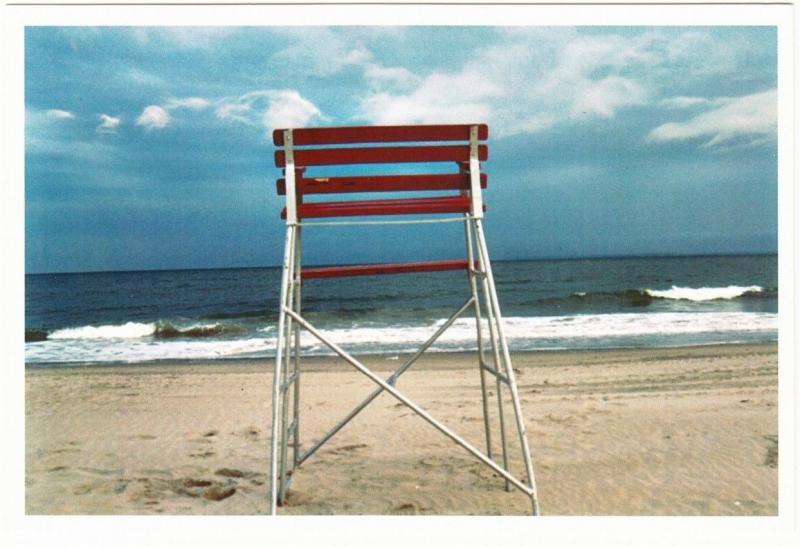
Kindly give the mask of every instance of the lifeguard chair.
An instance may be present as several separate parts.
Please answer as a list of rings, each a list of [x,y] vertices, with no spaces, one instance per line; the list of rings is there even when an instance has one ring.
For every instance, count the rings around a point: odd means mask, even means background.
[[[479,164],[488,157],[486,124],[465,125],[368,126],[279,129],[273,132],[276,166],[283,169],[283,177],[277,181],[277,192],[287,198],[281,216],[287,224],[281,285],[272,399],[270,510],[275,515],[278,505],[283,505],[292,476],[309,457],[385,390],[392,396],[504,478],[506,491],[513,485],[530,498],[534,516],[540,513],[529,445],[482,225],[485,208],[481,191],[488,181]],[[304,279],[464,270],[466,300],[389,378],[380,377],[302,317],[301,286]],[[396,388],[397,379],[469,308],[474,313],[486,446],[485,454],[446,426]],[[301,262],[301,228],[337,224],[402,224],[422,222],[456,222],[464,225],[465,257],[457,260],[302,268]],[[376,384],[377,388],[329,431],[304,450],[300,441],[300,328],[304,329]],[[455,165],[452,173],[374,174],[350,174],[341,176],[311,175],[309,171],[328,166],[352,166],[353,171],[366,164],[427,164],[444,162]],[[523,482],[510,473],[501,388],[509,390],[527,479]],[[499,464],[493,457],[487,391],[488,374],[495,377],[502,460]],[[306,202],[306,197],[318,194],[345,194],[380,192],[406,193],[426,192],[426,197]],[[407,216],[401,220],[359,220],[345,217],[400,216]],[[487,364],[485,334],[487,326],[492,365]],[[444,193],[430,198],[431,191]],[[481,318],[485,314],[486,328]]]

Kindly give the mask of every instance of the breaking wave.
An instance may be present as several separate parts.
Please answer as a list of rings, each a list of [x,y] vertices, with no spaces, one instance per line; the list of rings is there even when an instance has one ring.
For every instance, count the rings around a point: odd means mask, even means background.
[[[245,332],[245,327],[235,324],[199,324],[181,327],[165,321],[158,321],[150,323],[129,322],[119,325],[85,326],[70,328],[59,329],[49,333],[45,331],[32,329],[26,332],[26,341],[100,339],[133,339],[151,337],[162,339],[179,338],[183,337],[190,338],[217,337],[227,335],[235,335]]]
[[[521,351],[574,348],[648,347],[777,340],[778,316],[774,313],[728,312],[678,312],[674,313],[627,313],[568,315],[537,317],[506,317],[502,323],[512,350]],[[274,355],[277,340],[274,324],[236,334],[234,326],[203,325],[178,328],[168,324],[146,323],[128,323],[119,326],[85,327],[56,331],[46,340],[26,345],[26,362],[30,364],[44,363],[141,362],[161,360],[250,358],[264,358]],[[388,354],[414,350],[429,337],[445,319],[410,324],[393,324],[339,327],[328,324],[318,325],[325,335],[352,353]],[[475,319],[463,317],[456,320],[430,351],[460,351],[475,349]],[[330,350],[309,333],[303,330],[301,337],[302,348],[310,354],[330,354]]]
[[[85,326],[60,329],[54,331],[46,337],[50,340],[83,339],[124,339],[139,338],[149,336],[155,332],[156,324],[152,323],[127,322],[127,323],[120,325]]]
[[[683,300],[687,300],[696,302],[716,300],[730,300],[742,297],[750,297],[759,296],[764,293],[764,289],[758,285],[746,286],[747,287],[731,285],[726,287],[711,287],[693,288],[672,286],[671,289],[659,291],[657,290],[648,290],[647,292],[652,296],[656,298]]]
[[[615,302],[627,307],[647,306],[657,300],[677,300],[697,302],[759,298],[772,298],[777,296],[777,288],[765,289],[757,285],[747,286],[740,286],[732,285],[725,287],[708,287],[694,288],[673,286],[669,289],[664,290],[646,289],[632,289],[610,292],[576,292],[565,298],[548,298],[538,301],[543,304],[557,305],[562,303],[569,304]]]

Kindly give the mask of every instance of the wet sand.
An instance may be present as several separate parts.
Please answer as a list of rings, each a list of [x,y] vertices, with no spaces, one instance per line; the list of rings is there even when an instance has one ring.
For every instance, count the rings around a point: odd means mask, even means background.
[[[777,347],[774,343],[669,349],[520,353],[513,356],[543,514],[556,515],[776,515],[778,506],[777,431],[778,426]],[[266,514],[272,362],[254,362],[128,365],[26,370],[25,382],[26,508],[27,514]],[[506,492],[495,474],[388,394],[383,394],[297,470],[283,514],[526,514],[531,506],[519,491]],[[434,354],[421,359],[398,382],[398,388],[479,448],[485,447],[479,377],[473,354]],[[303,362],[301,437],[306,448],[374,388],[372,383],[345,363],[326,357]],[[524,477],[508,396],[504,396],[511,471]],[[402,362],[396,355],[364,358],[385,377]],[[493,388],[490,395],[495,451],[499,450],[496,398]]]

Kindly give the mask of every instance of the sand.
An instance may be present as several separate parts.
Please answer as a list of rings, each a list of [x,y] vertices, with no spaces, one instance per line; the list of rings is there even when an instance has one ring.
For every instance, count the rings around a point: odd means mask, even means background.
[[[542,512],[549,515],[776,515],[778,506],[777,429],[777,345],[763,344],[644,350],[520,353],[513,356],[535,467]],[[31,514],[265,514],[267,510],[271,362],[233,362],[40,369],[26,370],[26,513]],[[385,393],[297,470],[286,506],[278,514],[525,514],[530,508],[528,499],[515,489],[508,493],[493,472]],[[425,357],[400,379],[397,387],[478,447],[485,446],[478,375],[473,354],[441,354]],[[373,389],[372,383],[347,365],[324,357],[304,362],[301,436],[306,447]],[[523,477],[510,406],[506,406],[512,472]],[[385,376],[401,362],[396,356],[364,358]],[[496,421],[495,393],[491,395],[492,411]],[[498,426],[493,423],[497,450]]]

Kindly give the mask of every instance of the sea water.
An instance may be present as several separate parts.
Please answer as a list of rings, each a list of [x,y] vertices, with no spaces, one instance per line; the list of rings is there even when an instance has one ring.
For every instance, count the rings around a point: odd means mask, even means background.
[[[778,334],[777,255],[637,258],[618,258],[493,262],[506,337],[513,351],[671,346],[776,341]],[[144,362],[167,360],[206,360],[271,357],[275,354],[280,268],[223,269],[115,272],[26,275],[26,365],[38,366]],[[413,350],[430,336],[469,296],[465,272],[439,272],[402,275],[310,280],[303,282],[303,316],[337,343],[352,353],[396,354]],[[462,315],[429,351],[460,351],[475,349],[475,320],[469,313]],[[329,349],[305,331],[301,340],[308,354],[330,354]]]

